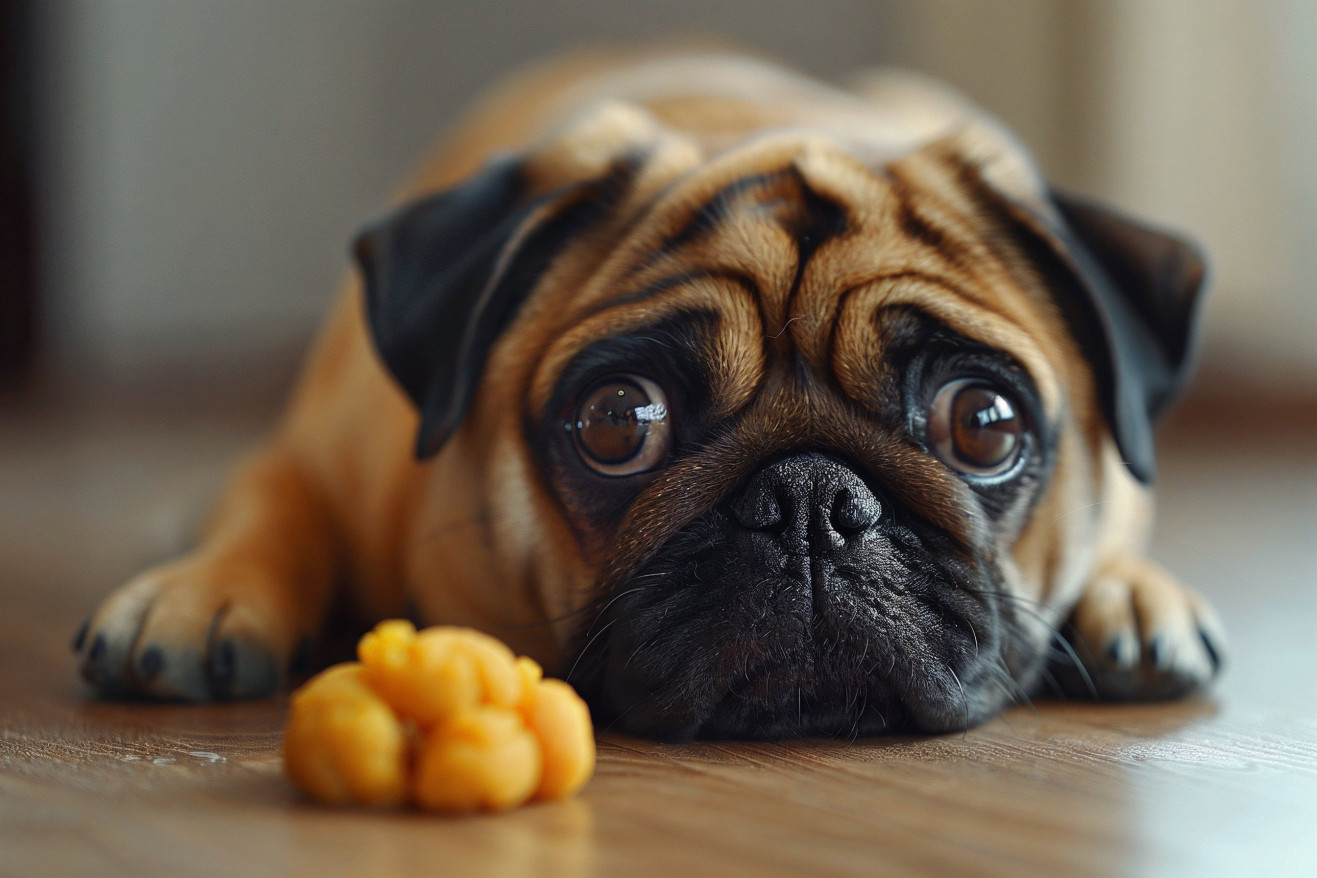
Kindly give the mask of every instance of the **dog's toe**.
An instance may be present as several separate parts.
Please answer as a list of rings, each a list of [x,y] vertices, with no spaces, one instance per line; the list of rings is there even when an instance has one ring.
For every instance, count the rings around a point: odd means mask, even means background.
[[[197,701],[255,698],[272,694],[279,688],[296,639],[288,630],[288,622],[269,596],[275,591],[263,586],[255,575],[215,570],[194,563],[183,562],[143,574],[112,595],[74,640],[82,677],[96,690],[105,696]]]
[[[106,695],[126,694],[134,688],[131,659],[143,618],[148,612],[158,593],[157,583],[143,576],[112,594],[93,617],[84,623],[74,643],[80,674],[94,688]]]
[[[251,634],[242,634],[229,631],[222,634],[213,642],[208,659],[207,674],[213,698],[217,700],[243,699],[262,697],[274,693],[281,686],[286,662],[282,657],[282,650],[277,654],[268,641]]]
[[[1089,585],[1073,612],[1069,626],[1070,636],[1083,668],[1060,674],[1068,691],[1110,700],[1158,700],[1178,697],[1205,686],[1219,673],[1223,664],[1224,640],[1221,626],[1213,609],[1200,595],[1180,584],[1160,567],[1143,559],[1130,559],[1111,566]]]

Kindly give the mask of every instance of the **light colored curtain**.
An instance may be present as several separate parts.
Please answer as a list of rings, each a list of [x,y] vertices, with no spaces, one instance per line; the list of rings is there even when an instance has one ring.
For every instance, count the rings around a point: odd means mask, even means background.
[[[1206,246],[1215,272],[1207,313],[1204,374],[1249,384],[1301,381],[1317,388],[1317,44],[1317,5],[1305,0],[1055,0],[926,0],[902,7],[910,38],[901,46],[901,60],[949,78],[1020,130],[1055,180],[1109,200],[1131,212],[1186,231]]]

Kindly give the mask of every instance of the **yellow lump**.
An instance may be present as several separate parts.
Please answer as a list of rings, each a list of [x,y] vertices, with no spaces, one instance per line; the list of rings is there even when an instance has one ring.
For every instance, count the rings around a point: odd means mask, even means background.
[[[580,788],[593,772],[595,761],[595,746],[589,710],[570,685],[560,680],[541,680],[526,696],[519,708],[523,721],[540,745],[542,768],[535,793],[537,798],[554,799],[567,797]]]
[[[366,679],[399,713],[426,727],[482,703],[512,708],[522,698],[524,689],[514,654],[507,646],[494,638],[471,629],[448,627],[429,628],[418,633],[409,622],[393,620],[384,622],[363,637],[358,646],[358,656],[364,668]]]
[[[515,711],[480,704],[459,714],[449,722],[440,724],[427,734],[419,747],[413,780],[413,791],[417,804],[426,809],[453,812],[480,810],[501,811],[525,802],[536,792],[541,776],[543,761],[538,740],[522,722]]]
[[[360,664],[343,664],[331,668],[315,677],[293,695],[284,743],[286,772],[296,785],[312,797],[333,804],[395,805],[407,800],[408,740],[403,725],[392,709],[365,682]]]
[[[417,632],[409,622],[392,620],[380,624],[358,643],[359,663],[340,664],[314,677],[293,694],[285,740],[285,766],[290,779],[309,796],[328,803],[385,806],[411,802],[430,810],[453,812],[505,810],[533,799],[559,799],[575,793],[592,775],[595,758],[593,731],[586,705],[566,682],[542,678],[541,668],[530,658],[516,656],[501,641],[468,628],[436,627]]]

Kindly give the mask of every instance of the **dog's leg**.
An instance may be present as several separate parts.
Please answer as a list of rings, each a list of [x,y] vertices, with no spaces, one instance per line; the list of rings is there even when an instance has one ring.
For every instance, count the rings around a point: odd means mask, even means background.
[[[1056,668],[1068,692],[1111,700],[1157,700],[1177,697],[1207,684],[1219,673],[1224,655],[1223,628],[1213,608],[1201,595],[1181,584],[1159,565],[1139,557],[1122,557],[1107,563],[1087,586],[1071,616],[1068,628],[1076,653],[1084,665],[1088,678]]]
[[[292,454],[277,442],[246,463],[231,479],[197,550],[181,559],[140,574],[107,598],[78,637],[79,664],[84,678],[104,694],[206,700],[259,697],[277,690],[302,639],[313,633],[325,615],[337,566],[326,508]]]

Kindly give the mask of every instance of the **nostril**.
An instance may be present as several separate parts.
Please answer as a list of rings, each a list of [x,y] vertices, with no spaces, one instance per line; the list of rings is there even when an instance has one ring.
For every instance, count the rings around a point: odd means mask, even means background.
[[[789,534],[792,545],[823,539],[821,544],[839,548],[844,542],[873,528],[881,517],[883,507],[873,492],[854,470],[835,460],[820,454],[803,454],[774,462],[755,473],[727,503],[726,513],[748,531],[783,536]]]
[[[759,490],[749,491],[742,495],[731,507],[737,521],[745,528],[756,531],[775,531],[783,526],[782,506],[775,492],[768,486],[760,486]]]
[[[830,520],[834,529],[843,536],[854,536],[871,528],[878,520],[881,515],[881,505],[873,494],[867,490],[859,491],[849,488],[841,488],[834,497]]]

